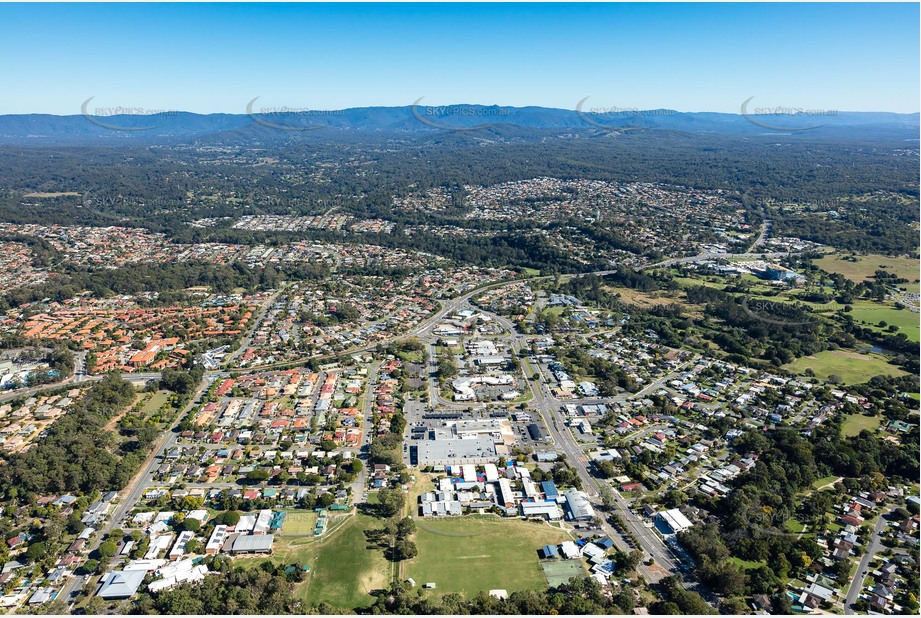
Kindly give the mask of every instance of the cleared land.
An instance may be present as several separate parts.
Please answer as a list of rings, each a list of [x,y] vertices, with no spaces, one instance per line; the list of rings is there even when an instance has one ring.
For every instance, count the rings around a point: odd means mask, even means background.
[[[834,483],[840,478],[836,476],[828,476],[818,479],[813,482],[812,486],[814,489],[818,489]]]
[[[867,430],[874,431],[881,425],[882,418],[877,416],[872,417],[859,414],[852,414],[847,417],[842,424],[841,429],[842,434],[846,437],[855,436],[865,429]]]
[[[420,554],[404,565],[404,577],[411,577],[420,585],[429,582],[437,583],[436,593],[461,593],[469,597],[479,592],[497,588],[511,591],[531,589],[543,589],[546,584],[537,551],[544,545],[557,543],[571,539],[567,533],[546,525],[522,521],[466,517],[440,521],[418,520],[415,540]]]
[[[905,375],[903,371],[894,366],[887,363],[885,358],[877,354],[862,354],[837,350],[821,352],[813,356],[802,357],[784,367],[791,371],[802,374],[807,369],[811,369],[818,378],[826,379],[832,375],[838,375],[845,384],[855,384],[864,383],[876,375],[894,376]]]
[[[830,273],[838,273],[855,282],[859,282],[870,279],[877,270],[882,270],[886,272],[908,280],[910,285],[917,282],[919,278],[919,265],[917,260],[907,257],[892,257],[875,254],[856,257],[856,261],[844,260],[842,254],[834,253],[813,261],[816,266]]]
[[[22,195],[27,198],[54,198],[58,197],[79,196],[81,193],[73,192],[33,192]]]
[[[142,413],[146,416],[156,412],[165,404],[169,396],[169,392],[162,390],[157,390],[144,404],[142,408]]]

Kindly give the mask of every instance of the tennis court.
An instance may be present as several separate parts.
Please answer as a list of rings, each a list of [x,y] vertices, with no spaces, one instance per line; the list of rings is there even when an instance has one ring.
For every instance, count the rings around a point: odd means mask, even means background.
[[[585,575],[581,560],[542,560],[541,566],[549,587],[555,587],[568,582],[571,577],[580,577]]]

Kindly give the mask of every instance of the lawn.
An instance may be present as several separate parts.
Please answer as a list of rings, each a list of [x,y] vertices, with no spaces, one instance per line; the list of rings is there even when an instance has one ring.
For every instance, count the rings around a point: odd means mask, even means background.
[[[906,374],[896,367],[887,363],[885,358],[877,354],[863,354],[836,350],[834,351],[823,351],[812,356],[802,357],[784,367],[790,371],[801,374],[807,369],[812,369],[816,376],[822,379],[826,379],[833,374],[839,376],[845,384],[857,384],[866,382],[871,378],[878,375],[893,376],[898,376]]]
[[[493,589],[505,589],[509,591],[546,588],[546,583],[537,552],[545,544],[554,544],[570,539],[568,534],[545,525],[517,520],[466,517],[437,521],[417,519],[417,531],[415,539],[419,552],[418,556],[404,565],[404,576],[413,578],[419,585],[429,582],[436,582],[438,593],[460,593],[470,597],[478,592]]]
[[[545,308],[543,312],[550,315],[559,316],[568,308],[563,305],[557,305],[557,306]]]
[[[867,416],[860,414],[850,414],[843,422],[841,428],[842,435],[845,437],[855,436],[865,429],[875,431],[881,424],[882,418],[878,416]]]
[[[400,350],[396,352],[396,356],[401,360],[408,363],[414,363],[419,364],[424,362],[424,352],[421,350],[414,350],[410,351]]]
[[[791,518],[785,522],[785,528],[790,532],[794,533],[798,533],[802,532],[805,528],[803,523],[793,518]]]
[[[292,558],[285,562],[298,561],[309,565],[311,570],[305,582],[297,588],[297,596],[311,606],[326,602],[334,606],[347,608],[366,607],[372,604],[374,599],[369,593],[374,590],[384,588],[388,585],[390,566],[380,550],[368,550],[363,531],[381,527],[383,522],[364,515],[355,515],[339,529],[306,544],[302,548],[292,547]]]
[[[534,277],[539,276],[541,271],[533,268],[525,267],[521,269],[521,274],[526,277]]]
[[[767,564],[765,561],[754,561],[746,560],[736,557],[730,557],[729,560],[733,563],[742,568],[748,570],[756,569]]]

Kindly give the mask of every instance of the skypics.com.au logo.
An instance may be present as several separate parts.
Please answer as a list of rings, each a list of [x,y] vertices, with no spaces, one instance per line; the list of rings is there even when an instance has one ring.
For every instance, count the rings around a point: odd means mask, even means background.
[[[129,116],[152,118],[177,115],[181,112],[174,110],[148,109],[141,107],[94,107],[91,113],[88,105],[95,97],[93,96],[84,101],[81,107],[81,114],[86,120],[95,125],[109,130],[135,132],[152,130],[158,128],[160,124],[147,124],[139,126],[132,126],[104,120],[102,118]]]
[[[434,106],[425,106],[421,104],[425,96],[416,100],[411,107],[411,113],[416,120],[430,127],[447,131],[475,131],[502,124],[509,124],[504,122],[487,122],[469,126],[465,126],[451,121],[452,118],[461,120],[473,118],[508,118],[509,110],[505,108],[494,106],[462,105]]]
[[[779,327],[799,327],[815,325],[819,324],[821,315],[826,314],[833,314],[841,310],[845,310],[846,306],[836,302],[827,303],[819,305],[813,305],[807,308],[801,305],[784,303],[765,299],[742,297],[740,303],[743,310],[752,318]]]
[[[825,124],[812,121],[805,125],[794,122],[790,120],[808,119],[834,116],[838,115],[838,110],[816,109],[807,109],[799,107],[779,106],[760,106],[749,109],[751,101],[756,97],[752,96],[745,100],[741,106],[741,115],[749,122],[759,127],[773,131],[782,132],[800,132],[818,129]]]
[[[605,122],[604,119],[631,118],[669,116],[676,114],[675,110],[661,109],[644,110],[633,107],[607,106],[595,106],[585,109],[586,103],[590,97],[586,96],[578,102],[575,109],[578,116],[587,125],[610,132],[616,131],[620,132],[642,130],[644,127],[637,127],[621,126]]]
[[[260,97],[256,96],[246,105],[246,113],[249,118],[261,126],[277,130],[293,132],[311,131],[326,128],[330,125],[326,123],[314,124],[290,124],[285,120],[293,120],[320,118],[325,118],[344,115],[344,110],[319,110],[302,107],[290,107],[286,106],[274,107],[260,107],[258,111],[254,110],[254,105]]]

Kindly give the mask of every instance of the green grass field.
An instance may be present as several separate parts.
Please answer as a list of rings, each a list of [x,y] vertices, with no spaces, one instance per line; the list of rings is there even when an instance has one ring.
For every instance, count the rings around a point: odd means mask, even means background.
[[[887,327],[876,326],[883,320],[887,325],[895,325],[900,329],[896,332],[904,333],[910,340],[918,342],[921,335],[921,321],[919,321],[919,314],[907,309],[898,310],[891,306],[885,306],[878,303],[862,302],[855,305],[853,309],[849,314],[856,321],[861,322],[880,332],[886,331]]]
[[[365,515],[352,515],[343,521],[342,517],[330,518],[332,531],[322,537],[296,538],[276,537],[275,546],[271,561],[278,564],[289,564],[296,562],[307,565],[311,568],[304,582],[297,586],[294,593],[310,607],[325,602],[339,608],[357,608],[370,606],[374,599],[369,592],[388,586],[392,564],[384,559],[382,551],[368,549],[363,531],[383,526],[381,521]],[[234,563],[245,568],[255,568],[266,561],[265,557],[237,558]],[[288,514],[283,530],[288,527]]]
[[[169,396],[169,392],[162,390],[158,390],[142,405],[142,413],[145,417],[151,414],[158,412],[161,407],[165,404]]]
[[[543,312],[552,315],[559,316],[568,308],[562,305],[557,305],[559,306],[550,307],[543,309]]]
[[[878,416],[872,417],[865,416],[861,414],[852,414],[847,417],[842,424],[841,429],[842,435],[846,437],[856,436],[865,429],[874,431],[881,425],[882,418]]]
[[[292,548],[295,559],[310,566],[311,570],[306,581],[297,588],[297,596],[313,607],[324,601],[336,607],[365,607],[374,602],[370,592],[388,586],[391,564],[384,558],[382,550],[368,550],[364,530],[382,527],[382,522],[364,515],[355,515],[339,529],[301,548]]]
[[[798,533],[802,532],[805,528],[804,524],[793,518],[791,518],[785,522],[785,528],[790,532],[794,533]]]
[[[807,369],[812,369],[816,376],[822,379],[826,379],[833,374],[840,377],[844,384],[857,384],[866,382],[871,378],[878,375],[893,376],[905,375],[903,371],[894,366],[887,363],[885,358],[876,354],[863,354],[837,350],[821,352],[813,356],[802,357],[784,367],[790,371],[801,374]]]
[[[766,565],[766,561],[754,561],[746,560],[736,557],[731,557],[729,561],[746,570],[755,569]]]
[[[812,488],[817,489],[835,481],[839,477],[835,476],[829,476],[818,479],[812,483]]]
[[[424,353],[422,350],[404,351],[396,351],[396,356],[401,360],[405,362],[418,364],[424,362]]]
[[[298,510],[296,511],[288,511],[285,518],[281,531],[283,535],[313,535],[317,519],[317,513],[310,511]]]
[[[439,521],[417,520],[416,542],[419,552],[416,558],[405,563],[404,577],[411,577],[420,585],[429,582],[436,582],[436,593],[462,593],[469,597],[479,592],[497,588],[511,591],[544,588],[546,583],[537,552],[543,545],[570,540],[569,534],[546,525],[516,520],[506,520],[467,517]]]

